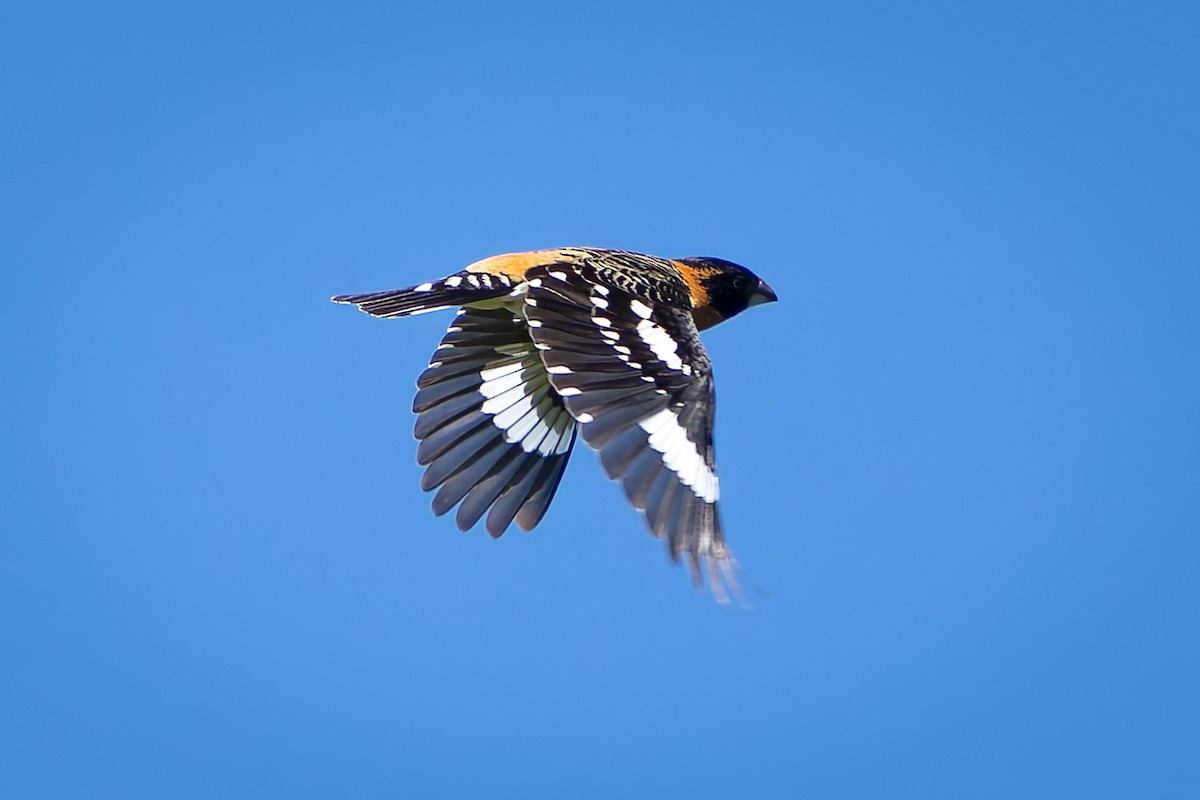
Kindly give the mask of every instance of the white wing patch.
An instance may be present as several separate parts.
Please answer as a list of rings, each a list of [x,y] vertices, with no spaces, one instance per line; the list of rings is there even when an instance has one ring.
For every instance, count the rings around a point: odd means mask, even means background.
[[[534,352],[519,361],[480,371],[479,393],[486,399],[479,408],[482,412],[491,416],[493,425],[504,432],[505,440],[511,444],[519,444],[526,453],[537,452],[544,456],[562,454],[570,448],[572,423],[569,415],[559,411],[540,361]]]
[[[715,503],[720,495],[718,479],[694,444],[687,436],[686,430],[679,424],[677,416],[669,409],[664,409],[638,424],[648,436],[650,446],[661,455],[665,466],[676,474],[682,484],[690,488],[695,495],[708,503]]]

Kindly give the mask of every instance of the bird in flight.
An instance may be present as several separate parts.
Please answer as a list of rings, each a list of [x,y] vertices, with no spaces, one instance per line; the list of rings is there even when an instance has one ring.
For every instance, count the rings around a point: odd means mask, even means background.
[[[668,259],[626,251],[576,247],[492,256],[442,279],[403,289],[332,297],[333,302],[355,305],[372,316],[390,319],[459,306],[456,317],[418,380],[413,408],[423,491],[437,490],[431,506],[441,516],[457,505],[457,527],[467,531],[486,515],[485,527],[492,537],[500,537],[513,521],[527,532],[541,521],[554,495],[578,433],[598,454],[608,477],[620,481],[630,504],[643,513],[652,534],[666,540],[673,561],[684,558],[698,587],[705,571],[715,598],[726,601],[725,586],[736,589],[732,560],[721,529],[713,441],[715,398],[711,361],[697,334],[755,305],[778,300],[773,290],[749,270],[723,259],[703,257]]]

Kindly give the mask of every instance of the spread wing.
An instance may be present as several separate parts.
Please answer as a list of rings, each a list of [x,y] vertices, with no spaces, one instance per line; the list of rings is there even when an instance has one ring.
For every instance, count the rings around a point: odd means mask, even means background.
[[[531,334],[554,387],[581,428],[584,441],[598,451],[607,474],[620,482],[632,506],[643,511],[653,535],[666,539],[673,559],[684,554],[697,578],[701,559],[707,564],[714,594],[724,593],[715,569],[719,567],[726,582],[733,584],[730,555],[724,543],[717,505],[719,491],[713,444],[715,397],[710,361],[700,339],[689,309],[662,302],[671,292],[641,293],[627,281],[623,288],[586,265],[557,264],[530,271],[525,312]]]
[[[423,490],[439,489],[432,503],[435,514],[442,515],[461,502],[455,518],[460,529],[468,530],[487,512],[486,528],[493,537],[501,536],[514,519],[523,530],[530,530],[540,522],[558,486],[575,440],[577,426],[550,383],[523,316],[507,308],[482,309],[462,308],[417,383],[415,436],[419,439],[418,463],[427,467],[421,482]]]

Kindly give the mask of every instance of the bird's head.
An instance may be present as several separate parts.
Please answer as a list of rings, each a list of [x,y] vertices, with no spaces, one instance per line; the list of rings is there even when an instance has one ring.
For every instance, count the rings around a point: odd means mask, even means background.
[[[703,329],[711,327],[740,313],[751,306],[777,301],[777,296],[770,286],[749,270],[739,265],[723,259],[708,257],[689,257],[676,260],[693,276],[701,291],[694,314],[698,328]]]

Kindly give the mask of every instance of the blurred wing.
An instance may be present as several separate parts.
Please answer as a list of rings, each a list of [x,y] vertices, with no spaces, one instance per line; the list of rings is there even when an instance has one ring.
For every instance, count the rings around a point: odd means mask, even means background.
[[[436,351],[428,369],[418,378],[418,391],[412,409],[418,414],[414,432],[419,441],[418,462],[426,468],[421,487],[427,491],[439,489],[431,506],[439,516],[461,502],[455,519],[461,531],[469,529],[487,512],[486,528],[493,537],[501,536],[513,520],[527,532],[540,522],[554,495],[573,446],[577,426],[552,387],[521,313],[504,308],[486,309],[462,308]]]
[[[652,298],[596,281],[595,272],[585,272],[568,265],[555,265],[531,272],[525,310],[531,334],[555,389],[581,427],[584,440],[598,451],[608,476],[620,481],[631,505],[644,512],[652,533],[667,540],[673,559],[685,553],[695,575],[701,558],[708,564],[714,592],[722,593],[713,568],[719,566],[730,584],[730,556],[724,543],[717,506],[719,491],[713,445],[715,399],[710,360],[700,341],[690,310],[653,302]]]

